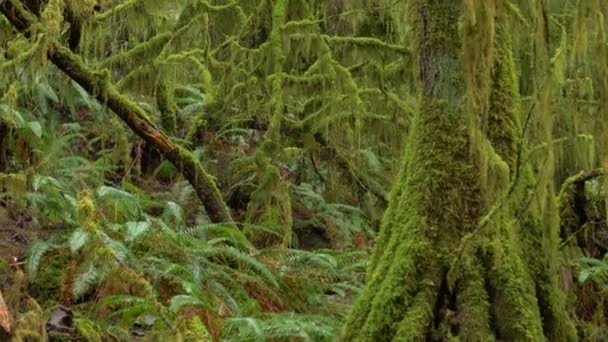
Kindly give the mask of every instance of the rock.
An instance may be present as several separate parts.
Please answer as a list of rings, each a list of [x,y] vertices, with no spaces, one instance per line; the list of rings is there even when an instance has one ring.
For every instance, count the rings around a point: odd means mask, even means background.
[[[74,329],[74,325],[73,312],[68,308],[63,306],[59,306],[52,312],[49,319],[46,324],[46,329],[49,334],[54,332],[63,333],[71,333]]]

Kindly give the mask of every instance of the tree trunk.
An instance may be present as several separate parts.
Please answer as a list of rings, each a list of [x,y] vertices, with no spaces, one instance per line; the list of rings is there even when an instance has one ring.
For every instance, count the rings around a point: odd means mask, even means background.
[[[222,196],[214,181],[190,151],[170,141],[169,137],[155,126],[147,116],[143,109],[118,92],[111,84],[109,74],[106,70],[98,71],[93,70],[83,63],[83,61],[68,48],[56,42],[49,42],[47,48],[47,58],[67,75],[79,84],[87,91],[95,96],[97,100],[106,105],[113,111],[135,132],[148,143],[152,145],[179,169],[184,176],[194,188],[212,222],[233,222],[229,211],[223,200]],[[30,12],[17,0],[0,1],[0,10],[13,25],[21,32],[29,35],[29,29],[37,22],[37,18]]]
[[[441,340],[456,336],[462,341],[515,340],[576,340],[576,332],[566,313],[563,296],[558,286],[555,260],[557,225],[544,230],[543,219],[555,213],[541,213],[532,205],[521,206],[533,192],[534,178],[529,168],[521,168],[516,147],[520,131],[517,89],[506,20],[497,14],[493,50],[493,66],[486,71],[491,83],[488,97],[490,113],[483,133],[471,123],[472,116],[481,114],[468,112],[465,105],[465,61],[461,60],[461,40],[458,29],[464,2],[455,0],[412,0],[412,25],[416,30],[418,64],[421,86],[420,107],[409,134],[401,172],[394,187],[369,266],[367,283],[346,321],[342,334],[343,341],[392,341]]]

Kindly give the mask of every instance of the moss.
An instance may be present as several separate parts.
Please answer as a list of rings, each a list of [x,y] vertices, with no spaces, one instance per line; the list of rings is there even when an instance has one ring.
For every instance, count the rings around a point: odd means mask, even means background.
[[[17,203],[21,202],[23,200],[22,196],[28,191],[30,185],[28,179],[28,173],[0,173],[0,188],[5,190]]]
[[[427,276],[422,279],[418,292],[413,299],[410,307],[405,314],[403,318],[398,324],[395,336],[393,341],[425,341],[429,335],[428,331],[433,322],[435,312],[434,311],[435,304],[440,294],[438,292],[442,274],[441,270],[435,268],[435,272],[431,271]],[[447,335],[442,333],[435,337],[439,339],[443,338]]]
[[[393,191],[389,208],[384,218],[382,229],[372,257],[367,285],[354,307],[345,325],[345,339],[382,340],[381,336],[399,336],[394,329],[399,323],[399,330],[408,331],[418,337],[424,337],[432,319],[432,314],[419,316],[420,312],[432,312],[433,300],[426,302],[426,307],[422,306],[421,298],[437,298],[446,267],[448,245],[459,233],[459,229],[472,230],[478,205],[476,197],[476,182],[472,177],[475,173],[468,156],[468,135],[460,113],[451,112],[445,101],[423,98],[420,115],[415,118],[403,165],[408,169],[402,174],[401,182],[396,185],[401,189]],[[443,131],[460,132],[452,135],[437,135]],[[440,192],[446,196],[438,197],[432,195]],[[434,274],[432,278],[424,281],[428,274]],[[420,282],[427,283],[429,287],[421,287]],[[448,171],[443,166],[447,164],[452,165]],[[417,314],[409,314],[411,308]]]
[[[198,341],[205,342],[209,341],[210,342],[214,340],[205,325],[199,316],[194,316],[186,322],[185,326],[184,341]]]
[[[10,266],[4,255],[3,254],[1,258],[0,256],[0,274],[9,274],[10,268]]]
[[[535,200],[545,201],[542,218],[535,205],[527,208],[521,217],[520,235],[522,250],[521,254],[533,281],[538,304],[542,319],[544,335],[553,340],[576,340],[576,332],[572,322],[567,314],[564,296],[559,287],[556,252],[557,254],[558,227],[555,200],[551,192],[546,192],[544,200],[542,191]],[[494,69],[491,102],[492,113],[489,119],[489,136],[497,150],[509,165],[514,182],[519,182],[514,201],[528,197],[527,192],[537,185],[529,166],[519,159],[524,152],[520,151],[522,144],[517,142],[520,130],[518,105],[512,100],[517,98],[517,86],[513,76],[514,66],[511,55],[509,30],[502,21],[497,27],[498,37],[502,43],[496,49],[496,61],[497,65]]]
[[[522,340],[533,341],[544,340],[541,316],[537,302],[533,279],[531,278],[521,257],[521,252],[510,227],[499,228],[498,233],[503,236],[495,237],[491,247],[490,258],[491,267],[489,271],[489,277],[493,298],[495,323],[500,336],[509,340]]]
[[[461,263],[459,271],[460,281],[455,285],[455,290],[458,294],[456,306],[457,311],[453,319],[455,324],[458,328],[459,338],[465,341],[492,341],[494,337],[491,315],[490,296],[487,290],[488,286],[487,272],[483,260],[483,253],[479,246],[475,246],[472,253],[468,254]]]
[[[66,268],[70,260],[69,250],[53,250],[45,255],[41,261],[41,265],[45,267],[40,267],[37,272],[35,278],[31,280],[30,285],[31,292],[35,294],[36,298],[44,304],[47,303],[55,303],[61,300],[60,296],[63,286],[66,281]]]
[[[82,227],[88,230],[93,231],[95,230],[97,219],[97,207],[90,191],[91,190],[85,189],[78,194],[77,209],[78,220]]]
[[[521,166],[518,164],[518,141],[521,129],[520,124],[520,116],[518,90],[512,53],[511,40],[509,29],[505,27],[505,23],[500,22],[497,26],[495,49],[493,65],[491,77],[492,79],[491,91],[489,97],[489,108],[487,122],[487,135],[496,152],[507,164],[513,174],[519,172],[514,169]]]
[[[43,315],[42,307],[32,298],[30,298],[25,301],[25,307],[22,313],[18,314],[16,321],[16,325],[12,333],[11,340],[18,341],[40,340],[44,341],[48,340],[45,325],[46,321]]]
[[[171,135],[175,134],[177,126],[177,113],[179,108],[175,102],[174,97],[174,90],[167,81],[161,80],[158,85],[156,98],[161,117],[161,126],[166,133]]]
[[[63,8],[65,4],[63,1],[54,0],[50,0],[45,6],[40,16],[40,21],[45,29],[45,34],[49,35],[50,40],[55,40],[60,37],[63,21]]]
[[[475,167],[469,158],[468,135],[460,101],[453,88],[459,79],[458,56],[454,41],[458,7],[444,4],[416,2],[417,20],[429,20],[428,31],[419,32],[421,41],[419,48],[422,52],[431,50],[438,65],[428,67],[443,71],[434,77],[433,83],[424,85],[419,114],[415,116],[408,140],[402,173],[391,196],[389,207],[383,221],[383,227],[373,252],[367,284],[347,320],[343,332],[343,340],[388,340],[403,336],[403,340],[425,340],[434,317],[434,302],[447,294],[439,290],[447,268],[449,244],[456,240],[461,231],[472,230],[479,205],[475,177]],[[431,70],[423,70],[422,82],[431,82],[424,73]],[[452,132],[448,136],[439,132]],[[426,58],[425,54],[421,53],[419,58]]]
[[[139,60],[147,58],[155,57],[161,52],[163,47],[169,42],[172,37],[172,32],[163,32],[140,44],[125,52],[116,54],[104,59],[100,66],[107,67],[111,66],[114,67],[124,64],[131,63],[135,60]]]
[[[212,222],[225,222],[231,224],[233,223],[229,210],[223,200],[221,193],[213,177],[206,172],[198,160],[186,149],[180,146],[173,146],[175,147],[164,155],[176,166],[194,188],[197,194],[201,200]]]
[[[93,321],[86,318],[80,317],[82,318],[76,318],[74,321],[75,330],[78,336],[79,337],[87,341],[94,342],[101,342],[104,335],[100,334],[101,328]]]
[[[331,36],[322,36],[331,44],[342,44],[353,47],[358,47],[377,51],[379,50],[383,52],[392,52],[396,53],[400,55],[404,55],[408,56],[411,52],[409,49],[401,45],[395,45],[387,43],[375,38],[369,37],[353,37]]]

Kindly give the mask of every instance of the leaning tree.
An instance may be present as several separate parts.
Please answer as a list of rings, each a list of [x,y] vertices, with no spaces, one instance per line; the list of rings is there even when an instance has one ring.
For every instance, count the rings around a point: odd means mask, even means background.
[[[410,22],[416,37],[415,48],[420,89],[419,108],[409,133],[400,175],[396,181],[369,266],[367,283],[346,320],[342,335],[344,341],[439,340],[447,336],[456,336],[463,340],[577,340],[576,330],[565,306],[565,296],[558,281],[557,247],[559,223],[555,202],[552,137],[554,104],[553,97],[558,96],[554,69],[560,60],[559,50],[551,57],[546,46],[547,24],[542,1],[532,1],[529,10],[534,12],[533,71],[534,104],[527,113],[521,113],[516,67],[513,56],[511,17],[522,14],[506,1],[415,0],[410,2]],[[543,156],[533,169],[526,156],[531,155],[522,143],[532,114],[535,118],[534,133],[540,142]]]

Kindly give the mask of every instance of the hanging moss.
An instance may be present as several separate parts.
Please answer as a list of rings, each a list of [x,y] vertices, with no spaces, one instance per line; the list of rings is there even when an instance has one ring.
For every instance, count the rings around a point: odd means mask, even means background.
[[[122,64],[132,64],[134,60],[139,60],[154,57],[161,52],[163,47],[168,43],[173,36],[171,32],[163,32],[145,42],[139,44],[128,51],[110,56],[102,61],[101,66],[103,67],[112,66],[116,67]]]
[[[177,126],[177,112],[180,108],[175,104],[174,97],[174,90],[166,81],[162,80],[159,83],[157,91],[157,104],[160,112],[161,118],[161,126],[164,130],[166,132],[171,135],[175,134]]]

